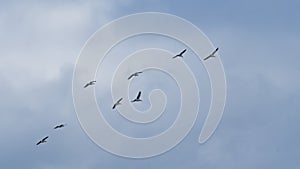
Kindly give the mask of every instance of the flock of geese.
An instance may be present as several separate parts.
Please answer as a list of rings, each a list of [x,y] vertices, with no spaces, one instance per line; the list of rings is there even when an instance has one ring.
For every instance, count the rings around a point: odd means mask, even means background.
[[[216,57],[216,53],[219,49],[220,48],[216,48],[212,53],[203,59],[205,61],[211,58]],[[139,91],[136,97],[136,98],[131,101],[132,103],[135,102],[140,102],[142,101],[141,96],[141,91]],[[136,72],[132,74],[128,77],[128,81],[129,80],[133,78],[138,76],[144,72],[140,71],[138,72]],[[182,58],[183,58],[183,54],[188,50],[186,49],[185,49],[178,54],[172,57],[174,59],[179,58],[177,57]],[[118,106],[122,104],[121,101],[124,99],[122,98],[119,99],[113,104],[112,109],[114,109]],[[84,88],[87,88],[89,86],[95,85],[96,81],[94,80],[92,81],[91,81],[84,85]]]
[[[132,103],[137,102],[142,102],[141,96],[142,92],[140,91],[139,91],[135,99],[131,100]],[[212,53],[203,59],[205,61],[211,58],[216,57],[215,55],[219,48],[216,48]],[[174,59],[179,58],[183,58],[183,54],[188,50],[186,49],[185,49],[178,54],[172,57]],[[114,109],[118,106],[122,104],[121,102],[123,99],[124,98],[120,98],[113,104],[112,109]],[[133,78],[138,76],[144,72],[140,71],[132,74],[128,77],[128,81],[129,80]],[[88,88],[86,87],[92,86],[96,84],[96,82],[97,81],[93,80],[84,85],[83,88]],[[39,145],[43,143],[46,143],[49,136],[47,136],[45,137],[36,143],[36,145]],[[54,127],[54,130],[65,127],[66,124],[61,124]]]
[[[36,145],[39,145],[43,143],[46,143],[48,138],[50,137],[48,136],[45,137],[37,142]],[[61,125],[57,125],[53,128],[54,130],[62,128],[66,126],[66,124],[59,124]]]

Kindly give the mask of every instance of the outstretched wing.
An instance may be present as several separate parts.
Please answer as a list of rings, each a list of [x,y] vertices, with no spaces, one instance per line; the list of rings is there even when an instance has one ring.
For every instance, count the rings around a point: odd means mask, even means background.
[[[120,98],[117,102],[118,105],[120,102],[121,102],[123,98]]]
[[[48,138],[50,136],[46,136],[46,137],[42,139],[42,142],[45,142]]]
[[[211,55],[213,55],[217,52],[219,48],[216,48],[212,53]]]
[[[207,56],[206,58],[202,59],[205,60],[209,59],[212,55]]]
[[[89,86],[90,84],[91,83],[87,83],[84,87],[85,88]]]
[[[112,109],[115,109],[118,104],[120,104],[120,102],[121,102],[123,98],[121,98],[113,105]]]
[[[178,55],[181,55],[185,53],[186,51],[186,49],[185,49]]]
[[[129,81],[134,75],[135,74],[131,74],[128,78]]]
[[[138,99],[139,100],[141,96],[141,91],[139,91],[139,92],[136,99]]]
[[[38,145],[42,143],[42,141],[39,141],[39,142],[35,144]]]

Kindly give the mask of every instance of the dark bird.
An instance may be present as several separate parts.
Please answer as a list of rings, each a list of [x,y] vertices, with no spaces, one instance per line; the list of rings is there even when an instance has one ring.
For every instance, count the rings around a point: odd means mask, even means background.
[[[215,54],[218,50],[220,48],[216,48],[210,55],[203,59],[206,60],[210,58],[215,57],[216,57]]]
[[[87,86],[93,85],[97,82],[95,81],[91,81],[85,85],[84,88],[89,87]]]
[[[56,126],[53,128],[56,129],[62,128],[66,126],[66,124],[61,124]]]
[[[141,97],[141,92],[140,90],[136,98],[130,102],[136,102],[143,101],[139,98]]]
[[[174,59],[178,57],[183,57],[183,55],[186,51],[186,49],[185,49],[179,54],[178,54],[172,58]]]
[[[45,140],[47,140],[49,136],[47,136],[45,137],[37,143],[35,144],[37,145],[48,142]]]
[[[121,98],[113,105],[112,109],[115,109],[117,107],[115,106],[121,105],[121,102],[123,98]]]
[[[136,72],[132,74],[128,77],[128,81],[129,80],[135,76],[137,76],[142,73],[144,72]]]

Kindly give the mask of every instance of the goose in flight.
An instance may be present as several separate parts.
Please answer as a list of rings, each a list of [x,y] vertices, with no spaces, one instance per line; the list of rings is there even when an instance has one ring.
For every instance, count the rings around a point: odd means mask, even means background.
[[[95,81],[91,81],[89,82],[83,87],[86,88],[91,85],[93,85],[97,82]]]
[[[185,49],[179,54],[178,54],[172,58],[174,59],[178,57],[183,57],[183,55],[186,51],[186,49]]]
[[[128,77],[128,81],[129,80],[135,76],[137,76],[142,73],[144,72],[136,72],[132,74]]]
[[[37,145],[47,142],[46,140],[47,140],[49,136],[47,136],[45,137],[37,143],[35,144]]]
[[[206,60],[212,57],[216,57],[215,54],[218,50],[220,48],[216,48],[210,55],[203,59]]]
[[[66,126],[66,124],[61,124],[56,126],[53,128],[56,129],[62,128]]]
[[[113,105],[112,109],[115,109],[117,107],[115,106],[121,105],[121,102],[123,98],[121,98]]]
[[[140,90],[136,98],[130,102],[136,102],[143,101],[139,98],[141,97],[141,92]]]

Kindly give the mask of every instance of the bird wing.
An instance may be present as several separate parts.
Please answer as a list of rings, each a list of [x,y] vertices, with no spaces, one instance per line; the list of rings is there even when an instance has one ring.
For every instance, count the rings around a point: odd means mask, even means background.
[[[84,87],[85,88],[89,86],[91,84],[87,83]]]
[[[121,98],[113,105],[112,109],[115,109],[118,104],[120,104],[120,103],[123,98]]]
[[[185,49],[178,55],[181,55],[185,53],[186,51],[186,49]]]
[[[212,53],[211,55],[213,55],[217,52],[219,48],[216,48]]]
[[[140,99],[141,93],[141,91],[139,91],[139,92],[136,99]]]
[[[40,140],[38,143],[35,144],[37,145],[41,144],[41,142]]]
[[[134,75],[135,74],[131,74],[128,78],[129,81]]]
[[[42,143],[43,142],[47,140],[49,136],[46,136],[46,137],[42,139]]]
[[[117,102],[119,104],[122,100],[124,98],[120,98]]]
[[[211,57],[213,56],[211,55],[208,56],[202,60],[206,60],[210,58]]]

